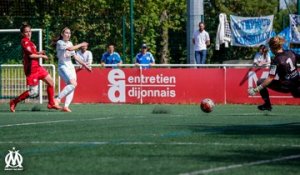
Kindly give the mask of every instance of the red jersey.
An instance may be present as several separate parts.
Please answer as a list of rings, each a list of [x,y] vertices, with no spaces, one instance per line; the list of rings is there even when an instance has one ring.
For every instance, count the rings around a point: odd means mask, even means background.
[[[21,44],[23,52],[23,62],[25,75],[28,76],[33,73],[36,72],[37,68],[41,67],[40,66],[39,63],[39,59],[31,59],[29,56],[32,54],[37,54],[36,46],[35,45],[29,38],[25,37],[21,40]]]

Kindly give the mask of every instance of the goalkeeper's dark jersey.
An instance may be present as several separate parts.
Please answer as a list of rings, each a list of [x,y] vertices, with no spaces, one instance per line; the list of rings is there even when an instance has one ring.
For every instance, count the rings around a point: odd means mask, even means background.
[[[271,64],[270,70],[269,74],[274,76],[277,75],[279,76],[279,80],[282,81],[298,81],[300,80],[297,66],[297,59],[299,59],[299,55],[296,55],[294,52],[290,51],[284,51],[284,52],[277,54]]]

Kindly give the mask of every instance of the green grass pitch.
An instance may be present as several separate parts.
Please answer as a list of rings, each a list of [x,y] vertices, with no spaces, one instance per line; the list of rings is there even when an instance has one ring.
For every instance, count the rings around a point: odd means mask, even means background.
[[[32,112],[33,104],[19,104],[15,113],[9,113],[7,104],[0,104],[0,174],[56,175],[129,175],[133,174],[140,175],[214,174],[231,175],[263,175],[300,174],[300,106],[274,106],[272,112],[259,112],[254,105],[217,105],[212,113],[202,113],[198,105],[167,105],[81,104],[71,105],[72,113],[65,113],[46,109],[46,104],[39,110],[36,106]],[[23,171],[4,171],[5,163],[4,159],[8,152],[15,146],[23,157]]]

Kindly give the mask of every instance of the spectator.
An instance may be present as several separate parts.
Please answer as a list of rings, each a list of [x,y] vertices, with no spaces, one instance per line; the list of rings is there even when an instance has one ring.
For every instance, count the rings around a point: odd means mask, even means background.
[[[254,65],[259,66],[269,65],[271,62],[270,53],[269,55],[268,48],[264,45],[260,45],[259,48],[259,50],[255,55],[253,63]]]
[[[211,45],[210,44],[210,38],[208,32],[205,31],[205,26],[203,22],[200,22],[199,25],[199,30],[196,30],[194,33],[193,40],[192,40],[194,45],[195,53],[195,59],[197,64],[205,64],[206,60],[207,52],[207,46]]]
[[[150,66],[155,64],[155,60],[153,56],[149,51],[148,53],[148,46],[146,44],[142,44],[141,51],[142,52],[139,52],[136,56],[136,61],[135,63],[138,67],[141,64],[148,64],[148,66],[141,66],[144,68],[150,68]]]
[[[89,66],[92,64],[93,60],[93,56],[91,51],[87,50],[88,48],[88,46],[86,45],[84,46],[82,46],[79,51],[76,52],[76,55],[79,56],[80,59]],[[77,65],[81,66],[80,67],[81,69],[82,65],[78,62],[76,60]]]
[[[102,56],[101,62],[102,66],[105,66],[105,64],[117,64],[118,66],[123,63],[122,62],[120,55],[116,52],[115,53],[115,48],[114,44],[109,44],[107,47],[107,52],[105,52]]]

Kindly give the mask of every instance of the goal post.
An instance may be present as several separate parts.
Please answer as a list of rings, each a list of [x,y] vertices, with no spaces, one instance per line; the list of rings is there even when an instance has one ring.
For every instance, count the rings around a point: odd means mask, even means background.
[[[42,43],[42,29],[36,28],[31,29],[32,32],[37,32],[38,34],[38,46],[37,46],[39,51],[42,51],[43,50]],[[20,29],[0,29],[0,35],[4,33],[15,33],[19,34],[20,33]],[[20,40],[18,41],[10,41],[13,42],[18,42],[16,43],[20,44]],[[1,37],[0,41],[1,41],[2,44],[3,42],[1,40],[3,40],[3,37]],[[40,64],[42,64],[42,59],[38,60],[40,61]],[[7,43],[5,43],[5,40],[4,43],[5,44],[8,44],[9,47],[11,44]],[[4,56],[1,53],[0,57]],[[1,46],[3,44],[0,45]]]

